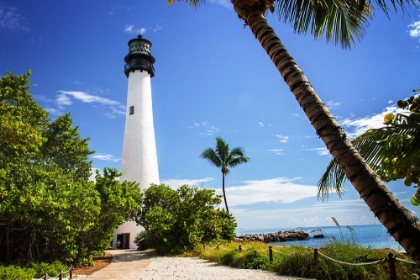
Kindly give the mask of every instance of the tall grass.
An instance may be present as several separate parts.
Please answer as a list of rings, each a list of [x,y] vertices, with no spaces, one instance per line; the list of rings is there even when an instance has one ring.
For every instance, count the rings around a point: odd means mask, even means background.
[[[317,263],[314,259],[314,249],[300,246],[285,247],[287,246],[272,246],[273,258],[273,262],[269,260],[269,244],[258,242],[244,242],[241,244],[232,242],[223,244],[216,246],[198,247],[191,253],[204,259],[224,265],[237,268],[260,269],[270,271],[282,275],[329,280],[346,279],[356,279],[360,280],[369,279],[390,279],[388,261],[377,264],[353,266],[334,262],[319,255]],[[390,252],[402,259],[407,259],[404,255],[390,249],[370,249],[348,241],[343,241],[331,240],[328,244],[318,250],[323,254],[337,260],[352,263],[362,263],[385,259]],[[413,274],[420,274],[420,270],[417,266],[397,261],[396,264],[397,275],[399,280],[417,279]],[[239,250],[239,244],[242,248],[241,253]]]

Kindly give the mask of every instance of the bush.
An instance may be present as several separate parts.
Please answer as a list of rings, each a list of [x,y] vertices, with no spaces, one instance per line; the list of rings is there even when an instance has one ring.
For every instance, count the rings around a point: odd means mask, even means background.
[[[150,234],[147,230],[143,230],[145,231],[142,231],[135,237],[134,242],[137,246],[139,251],[140,250],[146,250],[152,248],[153,248],[153,243]]]
[[[0,266],[0,279],[7,280],[13,280],[17,279],[22,280],[31,280],[35,277],[36,273],[37,272],[33,269],[29,268],[23,268],[18,266],[14,266],[13,265],[9,266]]]
[[[51,277],[55,277],[62,271],[64,272],[68,270],[68,266],[59,262],[60,261],[56,261],[52,263],[45,263],[43,262],[39,263],[33,262],[20,266],[16,265],[4,266],[0,265],[0,279],[5,280],[13,280],[17,279],[22,280],[31,280],[34,278],[39,278],[45,276],[46,273]]]
[[[216,240],[234,240],[236,223],[232,215],[223,210],[217,208],[221,201],[221,196],[215,194],[215,190],[205,189],[200,189],[184,185],[175,190],[171,189],[169,186],[163,185],[152,185],[145,190],[141,200],[142,210],[137,214],[136,221],[147,230],[153,247],[160,253],[164,254],[169,253],[173,254],[187,251],[193,249],[196,245],[212,243]]]

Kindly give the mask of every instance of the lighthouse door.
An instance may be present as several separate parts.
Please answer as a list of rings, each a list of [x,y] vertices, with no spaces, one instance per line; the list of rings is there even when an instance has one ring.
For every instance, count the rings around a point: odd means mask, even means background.
[[[118,234],[117,236],[117,240],[121,240],[119,241],[121,242],[120,249],[129,249],[130,233],[121,233],[123,234]]]

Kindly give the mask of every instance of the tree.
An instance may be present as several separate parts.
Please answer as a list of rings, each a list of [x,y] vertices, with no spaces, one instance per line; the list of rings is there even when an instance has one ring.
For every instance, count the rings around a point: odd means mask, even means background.
[[[84,263],[91,260],[91,252],[98,251],[108,248],[111,241],[112,241],[115,228],[128,220],[134,219],[140,207],[140,203],[141,193],[137,183],[127,181],[121,182],[117,179],[123,174],[112,168],[104,168],[102,175],[97,169],[95,179],[96,179],[95,188],[99,195],[99,200],[100,210],[95,220],[89,229],[83,232],[78,236],[77,243],[79,247],[78,252],[79,263]]]
[[[243,149],[240,147],[236,147],[231,150],[230,151],[229,146],[222,138],[218,137],[216,139],[216,149],[208,148],[200,155],[200,157],[206,159],[213,165],[220,168],[221,166],[222,178],[222,188],[225,205],[227,212],[229,212],[225,191],[225,176],[230,173],[229,167],[234,167],[240,164],[248,162],[250,158],[245,157]]]
[[[111,242],[115,227],[124,221],[134,217],[139,208],[140,192],[138,185],[133,182],[120,183],[117,179],[119,172],[105,167],[103,175],[97,173],[95,182],[89,180],[92,167],[88,156],[94,152],[88,149],[88,138],[82,139],[69,114],[63,115],[52,121],[48,118],[48,113],[36,103],[29,93],[29,81],[30,71],[24,75],[15,76],[8,72],[6,76],[0,78],[0,249],[0,262],[8,263],[31,261],[49,261],[56,260],[75,263],[90,263],[93,251],[106,249]]]
[[[344,48],[349,48],[355,39],[362,39],[364,31],[373,12],[373,6],[370,1],[358,0],[309,1],[291,0],[231,0],[237,14],[250,28],[255,37],[267,53],[294,95],[320,138],[345,174],[365,202],[378,219],[416,262],[420,266],[420,226],[408,210],[399,203],[364,160],[353,146],[343,130],[316,93],[309,81],[263,16],[269,9],[272,13],[276,10],[279,16],[284,22],[292,24],[295,31],[299,34],[311,33],[317,38],[321,38],[325,35],[327,41],[331,40],[336,44],[340,44]],[[407,5],[416,4],[415,0],[398,0],[390,2],[394,8],[400,7],[403,11]],[[375,0],[376,5],[388,15],[389,7],[385,0]],[[205,0],[184,0],[194,7],[205,2]],[[167,4],[173,4],[176,0],[168,0]]]
[[[352,141],[353,144],[360,152],[374,171],[386,182],[404,179],[404,184],[408,187],[412,186],[417,189],[415,194],[411,199],[411,203],[416,206],[420,206],[420,167],[417,165],[420,160],[420,96],[412,96],[406,100],[400,100],[396,103],[399,108],[408,110],[401,113],[394,114],[390,113],[384,116],[384,127],[377,129],[370,129]],[[318,183],[319,191],[318,196],[322,199],[327,198],[330,190],[334,190],[341,196],[344,189],[342,184],[348,180],[342,171],[333,159],[328,165],[327,169]]]
[[[141,225],[147,230],[154,248],[161,253],[176,253],[194,248],[198,244],[210,243],[219,240],[232,240],[235,236],[235,230],[236,224],[235,220],[227,211],[216,208],[221,202],[221,196],[215,194],[215,190],[205,189],[201,189],[184,185],[175,190],[163,184],[159,185],[153,184],[144,191],[141,201],[142,209],[137,215],[136,222]]]

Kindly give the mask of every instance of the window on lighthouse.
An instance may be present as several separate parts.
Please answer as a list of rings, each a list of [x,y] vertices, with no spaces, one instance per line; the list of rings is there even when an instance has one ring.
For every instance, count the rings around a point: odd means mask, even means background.
[[[134,106],[130,106],[129,113],[131,115],[135,114],[134,113]]]

